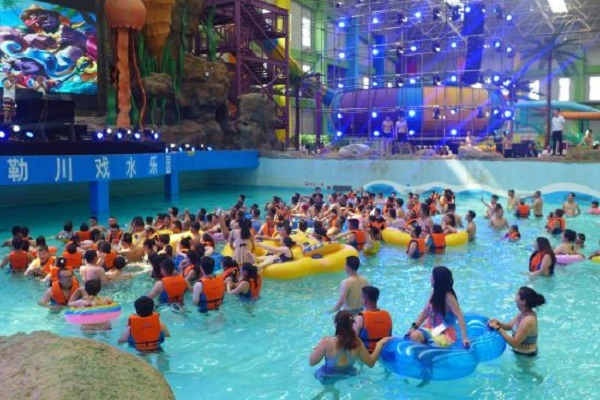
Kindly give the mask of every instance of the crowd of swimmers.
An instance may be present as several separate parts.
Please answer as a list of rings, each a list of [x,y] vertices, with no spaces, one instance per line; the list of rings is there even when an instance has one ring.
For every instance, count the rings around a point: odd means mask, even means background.
[[[115,217],[110,217],[105,228],[94,216],[77,228],[69,220],[55,237],[64,243],[64,249],[49,246],[44,236],[32,237],[27,226],[14,226],[11,237],[3,243],[12,249],[0,265],[14,272],[37,278],[47,286],[39,304],[49,308],[102,306],[113,302],[100,294],[103,285],[145,274],[155,282],[149,292],[135,301],[135,310],[119,342],[128,342],[140,351],[157,350],[169,332],[157,313],[157,306],[167,305],[180,310],[189,300],[199,312],[205,313],[220,309],[228,294],[250,301],[259,299],[262,286],[261,271],[275,264],[294,261],[294,234],[301,233],[318,242],[342,240],[360,251],[373,248],[382,238],[382,231],[391,227],[411,235],[406,254],[411,258],[421,258],[427,253],[444,253],[446,245],[445,237],[463,228],[471,241],[477,237],[476,213],[470,209],[462,219],[456,212],[455,196],[450,188],[421,198],[419,194],[409,193],[405,199],[393,193],[387,197],[362,190],[325,195],[318,189],[309,195],[294,194],[289,205],[276,196],[262,208],[258,204],[247,205],[242,194],[231,208],[208,213],[204,208],[195,213],[173,207],[153,217],[135,216],[124,230]],[[335,335],[323,339],[311,353],[310,362],[313,366],[325,358],[325,365],[319,371],[324,376],[352,373],[355,360],[359,359],[370,366],[374,364],[383,346],[392,334],[392,320],[389,313],[378,308],[379,290],[358,274],[361,259],[352,255],[346,259],[347,278],[341,283],[338,301],[331,310],[335,315]],[[450,269],[439,265],[433,269],[431,277],[432,294],[406,334],[412,341],[443,346],[452,345],[459,337],[466,348],[470,344]],[[532,275],[553,276],[557,254],[578,254],[584,246],[585,235],[566,228],[565,216],[577,216],[581,211],[572,192],[561,208],[550,213],[545,227],[549,234],[562,234],[562,243],[553,249],[547,237],[537,237],[528,267]],[[527,287],[520,287],[515,299],[519,313],[510,323],[491,318],[489,325],[500,332],[517,353],[531,355],[537,354],[537,319],[534,309],[544,303],[544,297]],[[518,225],[509,225],[505,216],[505,209],[517,218],[544,217],[542,196],[538,190],[531,197],[531,206],[526,197],[516,198],[514,191],[509,191],[506,207],[500,205],[498,196],[492,195],[489,203],[481,199],[485,206],[484,217],[492,229],[506,230],[506,240],[520,240]],[[231,246],[232,256],[220,257],[215,251],[219,242]],[[86,329],[110,329],[110,323],[88,325]],[[267,255],[259,257],[255,255],[256,247],[262,247]],[[442,214],[440,225],[433,222],[432,216]],[[129,268],[142,263],[148,268]],[[592,202],[592,209],[598,208],[598,202]]]

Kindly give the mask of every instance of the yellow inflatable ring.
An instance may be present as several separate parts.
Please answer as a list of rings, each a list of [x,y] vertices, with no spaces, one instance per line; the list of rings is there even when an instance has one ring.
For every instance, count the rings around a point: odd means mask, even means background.
[[[269,265],[263,269],[261,274],[263,278],[284,280],[295,279],[317,274],[341,272],[345,269],[346,258],[350,256],[358,256],[358,252],[354,247],[347,245],[343,245],[342,249],[336,252],[325,255],[321,258],[303,257],[291,261]]]
[[[408,246],[409,242],[410,242],[411,238],[409,234],[405,232],[395,228],[386,228],[382,230],[382,237],[384,242],[390,244],[401,246]]]
[[[600,255],[598,256],[596,256],[591,259],[591,261],[596,263],[600,263]]]
[[[257,244],[262,242],[255,241],[255,248],[253,254],[257,256],[264,256],[267,254],[267,250]],[[221,256],[228,256],[233,257],[234,252],[228,241],[221,252]],[[264,244],[272,246],[278,247],[282,246],[281,242],[277,241],[263,241]]]
[[[449,246],[459,246],[467,244],[469,237],[468,238],[468,233],[465,231],[459,231],[459,232],[451,234],[446,235],[445,240],[446,238],[446,245]]]
[[[320,243],[309,246],[303,247],[303,256],[307,257],[311,257],[318,254],[324,256],[333,253],[342,249],[343,245],[337,242],[326,242],[324,243]]]
[[[381,243],[379,240],[375,240],[373,243],[373,247],[369,249],[365,249],[363,250],[363,254],[367,256],[373,256],[377,254],[380,251],[381,247]]]

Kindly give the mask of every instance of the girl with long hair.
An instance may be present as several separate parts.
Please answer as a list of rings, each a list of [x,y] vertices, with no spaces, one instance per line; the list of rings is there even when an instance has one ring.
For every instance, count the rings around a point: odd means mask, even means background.
[[[459,305],[456,294],[453,288],[453,279],[452,272],[446,266],[435,266],[432,272],[431,279],[433,291],[428,301],[423,310],[417,319],[412,325],[409,331],[410,339],[416,342],[427,343],[440,347],[448,347],[455,343],[458,338],[456,329],[459,325],[463,346],[467,349],[470,345],[470,341],[467,336],[466,326],[464,317]]]
[[[548,239],[544,237],[538,237],[535,242],[535,251],[531,256],[529,262],[529,270],[532,276],[553,276],[556,261],[556,257],[552,247]]]
[[[252,234],[251,227],[251,221],[245,218],[240,218],[238,221],[239,228],[232,230],[230,237],[230,245],[234,251],[233,257],[240,265],[246,262],[255,263],[255,257],[253,253],[255,249],[254,235]]]
[[[248,262],[247,262],[242,265],[241,272],[241,279],[237,283],[232,280],[227,281],[227,293],[239,295],[241,297],[250,300],[255,300],[259,297],[262,286],[262,278],[258,275],[258,271],[257,267]]]
[[[381,352],[384,346],[392,337],[382,338],[377,344],[371,355],[357,336],[353,328],[354,320],[353,314],[347,311],[341,311],[336,314],[334,319],[335,331],[335,335],[324,337],[313,350],[309,359],[309,365],[314,366],[321,362],[325,358],[325,364],[315,372],[315,377],[325,383],[333,380],[350,376],[356,375],[357,371],[354,365],[358,358],[369,367],[373,367],[378,359]]]
[[[496,319],[491,319],[488,323],[489,327],[498,331],[507,343],[512,347],[514,352],[522,355],[533,356],[537,355],[538,350],[537,343],[538,333],[537,314],[533,309],[545,304],[545,297],[529,287],[521,287],[516,295],[515,302],[520,313],[509,323],[503,323]],[[505,331],[513,331],[511,336]]]

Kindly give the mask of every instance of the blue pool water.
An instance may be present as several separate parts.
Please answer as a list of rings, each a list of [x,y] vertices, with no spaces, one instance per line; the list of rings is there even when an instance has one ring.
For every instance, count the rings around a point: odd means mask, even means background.
[[[503,233],[491,231],[478,216],[478,241],[461,248],[450,249],[444,256],[428,256],[423,263],[407,261],[401,249],[385,245],[377,257],[362,259],[361,273],[382,290],[380,306],[390,311],[394,320],[394,334],[403,335],[424,305],[430,290],[429,276],[432,265],[447,265],[453,270],[456,290],[463,311],[478,313],[507,320],[515,315],[514,295],[520,285],[529,285],[546,296],[547,304],[539,312],[539,357],[525,360],[508,351],[499,359],[479,365],[475,374],[459,381],[430,383],[420,388],[418,381],[387,374],[380,364],[373,369],[363,368],[359,376],[337,383],[342,399],[461,399],[469,397],[481,399],[556,399],[595,398],[600,378],[599,343],[596,332],[600,331],[598,288],[600,284],[600,265],[588,261],[557,269],[555,278],[528,278],[527,264],[533,240],[542,232],[543,220],[519,221],[523,238],[522,242],[510,243],[500,240]],[[179,399],[312,399],[323,389],[313,377],[314,368],[308,366],[308,355],[321,337],[333,333],[332,315],[325,312],[336,302],[339,283],[345,274],[333,274],[292,281],[265,281],[260,301],[252,306],[228,297],[221,311],[205,316],[191,310],[183,315],[165,311],[160,316],[174,335],[164,345],[165,353],[142,356],[163,373]],[[65,336],[84,337],[77,327],[66,324],[62,315],[52,314],[35,304],[44,290],[40,282],[3,273],[0,277],[0,334],[7,335],[22,331],[49,330]],[[0,210],[2,237],[9,238],[11,224],[29,225],[33,235],[52,235],[60,230],[65,219],[71,219],[77,224],[87,219],[86,203],[68,203]],[[250,188],[244,187],[184,193],[178,205],[194,210],[232,204],[239,193],[246,193],[248,203],[264,204],[274,193],[288,199],[295,190]],[[142,276],[132,281],[106,286],[103,290],[121,303],[124,313],[113,325],[113,331],[96,334],[93,339],[115,345],[133,308],[133,300],[151,288],[153,282]],[[169,207],[159,195],[128,199],[113,199],[112,211],[123,222],[137,214],[152,215]],[[583,216],[568,220],[568,226],[588,234],[586,253],[598,249],[600,216]],[[458,195],[458,209],[461,216],[470,208],[481,214],[483,209],[478,193]],[[545,208],[546,213],[560,204],[560,198],[554,197]],[[123,350],[134,353],[129,347],[121,346]]]

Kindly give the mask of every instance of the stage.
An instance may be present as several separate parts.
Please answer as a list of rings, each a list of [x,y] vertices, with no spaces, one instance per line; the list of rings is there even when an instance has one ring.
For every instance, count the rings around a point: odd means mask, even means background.
[[[55,155],[81,155],[134,154],[157,153],[165,153],[166,143],[158,141],[146,142],[129,142],[83,141],[76,142],[66,141],[32,142],[4,141],[6,142],[0,142],[0,155],[5,156]]]

